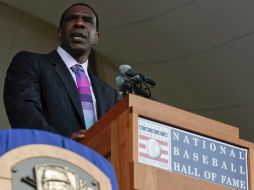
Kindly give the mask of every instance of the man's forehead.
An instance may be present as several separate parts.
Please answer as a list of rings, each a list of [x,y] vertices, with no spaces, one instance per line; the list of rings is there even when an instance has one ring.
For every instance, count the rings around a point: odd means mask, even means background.
[[[92,9],[84,5],[77,5],[73,7],[68,10],[65,14],[66,17],[66,15],[77,14],[84,14],[89,15],[95,17],[95,14]]]

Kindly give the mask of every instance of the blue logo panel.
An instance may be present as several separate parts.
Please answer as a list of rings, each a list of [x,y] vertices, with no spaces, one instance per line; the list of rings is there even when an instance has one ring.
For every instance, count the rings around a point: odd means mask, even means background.
[[[240,148],[204,137],[180,130],[171,128],[171,171],[198,178],[222,185],[244,190],[248,190],[248,182],[247,159],[247,149]]]

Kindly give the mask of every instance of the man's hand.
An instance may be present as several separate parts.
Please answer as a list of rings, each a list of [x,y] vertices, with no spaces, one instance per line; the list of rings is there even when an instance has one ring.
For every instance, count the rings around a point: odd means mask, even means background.
[[[78,141],[84,138],[85,136],[85,132],[87,131],[83,129],[81,130],[71,134],[70,137],[72,140]]]

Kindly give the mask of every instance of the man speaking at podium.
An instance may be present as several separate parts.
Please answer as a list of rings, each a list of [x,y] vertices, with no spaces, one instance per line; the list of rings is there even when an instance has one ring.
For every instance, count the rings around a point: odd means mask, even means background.
[[[99,33],[99,22],[97,14],[91,6],[81,3],[73,5],[63,12],[61,19],[58,34],[60,45],[57,49],[48,54],[40,54],[22,51],[15,55],[8,69],[6,76],[4,90],[4,101],[7,114],[12,128],[30,128],[44,130],[56,133],[73,139],[78,140],[84,137],[84,132],[90,127],[106,112],[115,105],[118,99],[118,92],[99,79],[95,77],[89,68],[88,57],[92,48],[98,44],[100,36]]]

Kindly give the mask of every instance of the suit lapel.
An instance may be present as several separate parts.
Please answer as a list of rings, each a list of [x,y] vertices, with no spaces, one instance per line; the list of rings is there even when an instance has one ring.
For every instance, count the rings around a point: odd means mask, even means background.
[[[51,63],[55,65],[55,69],[57,74],[64,84],[72,102],[83,124],[84,124],[84,117],[80,100],[80,96],[79,96],[77,88],[72,76],[71,75],[68,69],[63,61],[55,49],[54,51],[49,54],[49,59]]]
[[[101,96],[105,96],[104,88],[105,88],[103,84],[96,78],[92,72],[88,69],[89,77],[90,78],[93,89],[94,94],[96,99],[96,103],[97,115],[99,119],[101,117],[103,113],[103,109],[101,105],[102,105],[103,97]]]

